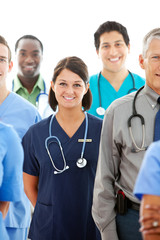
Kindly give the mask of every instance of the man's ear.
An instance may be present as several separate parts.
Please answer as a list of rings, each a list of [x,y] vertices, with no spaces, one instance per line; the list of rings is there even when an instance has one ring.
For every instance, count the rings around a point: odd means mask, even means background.
[[[144,69],[144,57],[141,55],[143,54],[139,55],[139,64],[142,69]]]
[[[96,52],[99,59],[99,49],[97,50],[96,48]]]
[[[130,44],[128,44],[128,53],[130,53]]]
[[[13,63],[12,60],[9,64],[8,72],[12,72],[11,71],[13,67]]]

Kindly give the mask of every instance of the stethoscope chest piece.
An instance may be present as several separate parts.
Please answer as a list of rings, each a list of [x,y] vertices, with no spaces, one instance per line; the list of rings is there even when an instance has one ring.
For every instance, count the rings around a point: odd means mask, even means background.
[[[105,110],[102,106],[101,96],[100,87],[100,81],[101,71],[98,75],[97,83],[98,87],[98,91],[99,101],[99,106],[96,110],[97,114],[101,116],[103,116],[105,114]],[[132,92],[137,90],[137,88],[135,86],[135,82],[133,74],[129,71],[129,73],[131,76],[133,82],[133,86],[128,92],[128,94]]]
[[[102,107],[98,107],[96,110],[97,114],[100,115],[104,115],[105,113],[105,109]]]
[[[79,158],[76,163],[77,167],[82,168],[86,166],[87,164],[87,160],[84,158]]]
[[[45,147],[47,151],[49,157],[53,167],[55,169],[54,174],[58,174],[62,173],[66,170],[69,169],[69,165],[68,167],[66,161],[65,157],[61,143],[58,137],[52,135],[51,132],[52,123],[55,116],[53,114],[52,116],[49,125],[49,137],[46,138],[45,143]],[[51,155],[49,148],[49,144],[53,142],[58,143],[61,153],[63,159],[63,163],[64,165],[62,169],[60,169],[56,167]],[[83,159],[85,147],[87,135],[88,129],[88,117],[85,111],[86,124],[85,128],[84,139],[82,147],[81,155],[79,159],[76,161],[75,162],[78,168],[83,168],[87,165],[87,161],[84,157]]]

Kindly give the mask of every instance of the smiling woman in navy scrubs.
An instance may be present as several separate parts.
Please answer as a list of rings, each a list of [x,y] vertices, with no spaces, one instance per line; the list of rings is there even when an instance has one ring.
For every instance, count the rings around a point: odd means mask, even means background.
[[[98,157],[100,136],[102,124],[102,120],[84,112],[90,108],[92,99],[88,81],[88,72],[87,67],[83,61],[76,57],[68,57],[60,61],[54,70],[49,97],[49,102],[51,107],[55,112],[58,105],[58,110],[55,116],[51,116],[32,126],[24,137],[23,142],[25,156],[24,165],[24,184],[25,192],[35,208],[29,232],[29,238],[33,240],[99,240],[100,236],[91,215],[92,195]]]

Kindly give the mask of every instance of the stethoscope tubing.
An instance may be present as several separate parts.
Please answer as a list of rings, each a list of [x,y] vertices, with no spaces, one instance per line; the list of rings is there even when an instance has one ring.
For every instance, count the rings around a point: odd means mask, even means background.
[[[36,100],[36,105],[38,108],[39,100],[41,95],[46,95],[48,98],[48,95],[46,89],[46,84],[44,80],[43,79],[44,90],[41,90],[39,94],[37,95]]]
[[[144,87],[143,85],[136,93],[133,100],[132,109],[132,114],[129,118],[127,124],[128,122],[128,125],[130,136],[135,147],[135,149],[132,149],[132,152],[136,153],[142,151],[144,151],[148,148],[144,146],[145,144],[145,122],[144,117],[140,114],[137,113],[136,106],[136,100],[138,95]],[[140,118],[142,126],[142,143],[140,147],[137,145],[135,140],[133,136],[131,125],[131,122],[133,118],[134,118],[136,117]]]
[[[49,156],[50,159],[53,167],[56,171],[54,171],[55,174],[64,172],[65,170],[69,168],[69,166],[67,166],[67,165],[64,154],[62,146],[60,141],[58,137],[57,136],[53,136],[51,130],[52,132],[52,123],[55,116],[53,115],[52,115],[49,125],[49,138],[48,136],[45,140],[45,147]],[[51,139],[56,139],[56,140],[58,144],[59,145],[63,160],[64,164],[64,165],[63,169],[58,169],[55,165],[49,150],[49,146],[48,141]],[[86,112],[85,113],[85,117],[86,123],[85,128],[84,139],[82,147],[81,155],[80,159],[78,159],[77,162],[80,160],[83,162],[79,163],[82,165],[84,160],[87,161],[85,160],[87,159],[83,159],[85,148],[87,136],[88,128],[88,116]],[[85,163],[84,167],[86,165]],[[77,165],[78,167],[78,162]],[[80,167],[82,167],[81,165]]]
[[[101,71],[98,75],[97,83],[98,87],[98,91],[99,101],[99,107],[102,107],[101,95],[100,88],[100,81]],[[131,75],[133,86],[133,88],[129,89],[127,94],[131,93],[132,91],[136,91],[137,89],[135,86],[135,80],[133,75],[128,69],[129,74]]]
[[[39,100],[40,96],[42,95],[46,95],[48,98],[48,95],[46,89],[46,84],[44,80],[43,79],[44,90],[41,90],[39,94],[37,95],[36,100],[36,105],[38,108]],[[14,89],[14,79],[12,82],[12,92]]]

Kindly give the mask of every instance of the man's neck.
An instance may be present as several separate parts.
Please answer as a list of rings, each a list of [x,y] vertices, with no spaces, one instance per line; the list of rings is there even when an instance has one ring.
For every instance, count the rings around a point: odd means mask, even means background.
[[[127,69],[125,68],[120,71],[118,72],[110,72],[105,69],[103,69],[101,73],[103,76],[104,77],[106,78],[109,83],[110,81],[110,83],[117,92],[120,88],[123,82],[128,75],[129,73]]]
[[[39,75],[36,76],[32,78],[22,77],[24,76],[17,75],[20,81],[23,86],[23,87],[27,89],[29,93],[31,93],[34,87],[34,86],[36,83],[39,77]]]
[[[9,91],[6,87],[6,86],[2,88],[0,88],[0,104],[2,104],[5,99],[6,99],[10,92]]]

